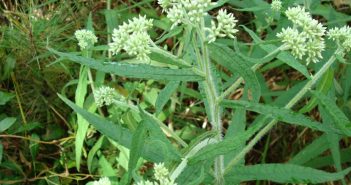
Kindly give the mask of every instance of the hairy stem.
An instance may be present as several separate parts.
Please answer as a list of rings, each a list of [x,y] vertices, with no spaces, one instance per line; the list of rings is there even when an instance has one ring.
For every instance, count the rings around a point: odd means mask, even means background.
[[[204,21],[203,19],[200,26],[201,27],[197,29],[197,33],[199,37],[201,49],[201,58],[199,62],[202,64],[200,66],[205,74],[205,80],[203,83],[203,89],[205,93],[207,102],[207,109],[212,127],[212,129],[216,131],[217,134],[215,138],[218,142],[222,140],[222,122],[221,117],[222,112],[218,102],[216,98],[220,95],[218,93],[217,86],[215,76],[213,73],[209,56],[208,48],[206,44],[206,39],[204,27]],[[223,171],[224,173],[224,160],[223,156],[220,156],[215,159],[214,169],[215,171],[216,184],[221,185],[219,184],[224,184]],[[194,45],[194,49],[198,46]]]
[[[325,73],[335,61],[336,59],[335,54],[339,53],[340,52],[339,48],[322,67],[311,79],[308,83],[306,83],[304,87],[284,106],[284,108],[289,109],[292,107],[307,93]],[[226,174],[231,170],[233,166],[237,164],[253,147],[266,133],[270,131],[270,130],[278,121],[274,119],[266,125],[263,129],[259,131],[251,141],[247,144],[245,148],[230,161],[225,170],[224,174]]]

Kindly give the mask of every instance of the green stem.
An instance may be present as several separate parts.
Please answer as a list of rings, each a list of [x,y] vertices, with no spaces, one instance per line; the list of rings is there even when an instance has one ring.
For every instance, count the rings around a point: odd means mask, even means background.
[[[317,82],[336,60],[335,54],[336,54],[341,51],[338,49],[323,66],[312,78],[308,83],[306,83],[304,87],[284,106],[285,109],[289,109],[295,105],[315,84]],[[240,153],[235,156],[229,163],[226,168],[223,174],[227,174],[232,168],[235,165],[250,151],[253,147],[266,133],[270,131],[270,130],[278,121],[274,119],[270,122],[261,130],[255,136]]]
[[[221,109],[219,105],[217,100],[218,94],[216,86],[216,81],[213,72],[212,74],[211,64],[209,56],[208,48],[206,44],[206,38],[204,28],[204,20],[202,20],[200,28],[198,28],[197,32],[199,37],[202,55],[201,62],[199,60],[200,66],[205,74],[205,80],[203,85],[206,96],[207,103],[209,114],[210,122],[212,126],[212,129],[216,131],[217,135],[216,134],[216,139],[219,143],[222,139],[223,141],[222,134],[222,130]],[[220,156],[215,159],[215,163],[214,165],[216,184],[220,185],[224,183],[224,179],[223,175],[224,169],[224,156]],[[195,48],[198,46],[193,43]]]

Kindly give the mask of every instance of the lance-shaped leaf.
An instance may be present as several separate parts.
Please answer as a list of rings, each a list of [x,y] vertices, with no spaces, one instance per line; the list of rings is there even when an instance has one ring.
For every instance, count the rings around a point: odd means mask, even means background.
[[[124,77],[135,78],[151,79],[158,80],[181,81],[200,81],[204,79],[203,76],[199,75],[195,70],[190,68],[184,69],[174,69],[154,66],[146,64],[132,64],[120,62],[109,62],[105,63],[94,59],[80,56],[69,53],[65,53],[57,51],[53,49],[48,49],[53,53],[61,57],[72,61],[106,73],[109,73]]]

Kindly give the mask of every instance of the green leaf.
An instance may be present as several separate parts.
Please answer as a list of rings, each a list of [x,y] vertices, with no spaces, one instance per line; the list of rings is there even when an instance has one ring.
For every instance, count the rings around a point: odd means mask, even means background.
[[[334,122],[335,125],[333,126],[341,130],[343,133],[344,134],[348,136],[351,136],[351,124],[350,119],[349,121],[347,117],[342,111],[335,103],[335,100],[332,100],[328,97],[320,92],[316,91],[312,91],[312,93],[319,101],[319,103],[331,117]]]
[[[291,67],[295,69],[305,76],[306,78],[310,79],[310,75],[305,65],[302,64],[298,61],[290,54],[287,52],[282,52],[275,58],[277,58]],[[247,33],[249,33],[249,34],[254,41],[255,43],[259,44],[259,48],[260,47],[268,53],[269,53],[279,48],[274,45],[270,44],[263,44],[263,42],[253,31],[248,28],[244,26],[242,26]]]
[[[328,149],[328,145],[327,138],[326,134],[325,134],[321,136],[308,145],[297,154],[291,159],[290,159],[289,163],[298,165],[302,165],[309,161],[313,159]]]
[[[327,93],[333,84],[334,76],[334,70],[332,69],[328,69],[328,71],[324,74],[322,78],[318,84],[316,90],[320,92]],[[303,108],[298,111],[301,113],[305,113],[310,111],[318,104],[317,99],[314,95],[309,102]]]
[[[262,180],[266,180],[278,183],[292,183],[296,184],[297,183],[312,184],[328,182],[337,180],[342,179],[351,171],[351,168],[349,168],[337,173],[330,173],[315,169],[312,168],[289,164],[260,164],[258,165],[247,166],[241,167],[243,166],[237,166],[229,173],[225,177],[226,182],[229,183],[233,181],[245,181]]]
[[[1,142],[0,145],[0,165],[2,161],[3,151],[3,146]]]
[[[151,52],[149,55],[150,59],[151,59],[158,62],[172,65],[182,67],[190,67],[192,66],[185,61],[177,57],[170,53],[159,48],[151,48]]]
[[[83,119],[81,115],[77,115],[77,123],[78,127],[76,132],[75,143],[75,149],[76,167],[78,171],[80,170],[80,166],[82,151],[83,145],[87,130],[88,130],[88,125],[89,125],[85,119]],[[88,78],[87,80],[88,71],[89,69],[85,66],[80,66],[79,78],[75,94],[75,101],[78,107],[83,107],[85,99],[85,97],[87,94]]]
[[[8,117],[4,118],[4,119],[0,121],[0,133],[3,132],[13,125],[16,121],[17,119],[14,117]]]
[[[102,145],[104,140],[104,136],[101,136],[98,140],[90,150],[88,154],[87,162],[89,173],[93,173],[93,167],[92,169],[93,165],[93,160],[95,155],[100,149]]]
[[[256,76],[254,71],[251,70],[251,66],[246,62],[242,60],[236,55],[234,51],[227,47],[223,45],[217,44],[211,44],[207,47],[209,47],[210,55],[211,59],[212,59],[222,66],[227,68],[233,73],[239,73],[243,78],[251,90],[254,101],[258,102],[260,98],[261,94],[261,90],[259,82]]]
[[[340,146],[339,142],[341,138],[341,136],[336,134],[330,133],[327,134],[327,139],[330,150],[331,151],[335,166],[338,172],[342,170],[341,158],[340,153]],[[333,125],[333,121],[324,108],[320,106],[319,108],[322,119],[324,124],[331,125]],[[343,179],[342,181],[344,185],[345,184],[346,185],[346,184]]]
[[[138,161],[142,154],[143,149],[144,141],[146,137],[146,132],[147,132],[144,121],[142,121],[138,126],[136,130],[133,134],[131,147],[130,152],[130,158],[128,164],[128,183],[130,182],[132,175],[133,174],[135,169],[137,166]]]
[[[296,125],[299,125],[325,132],[343,133],[343,131],[336,128],[331,127],[312,120],[302,114],[297,113],[292,111],[288,109],[283,108],[269,105],[267,105],[251,102],[240,100],[233,101],[231,100],[223,100],[222,105],[226,107],[237,108],[244,108],[247,110],[253,111],[262,114],[266,115],[277,120]]]
[[[245,132],[246,128],[246,113],[245,109],[241,108],[237,108],[232,116],[232,118],[229,126],[226,133],[225,138],[236,138],[241,133]],[[240,145],[239,145],[238,149],[232,151],[224,156],[225,164],[228,164],[230,160],[240,152],[245,145],[246,144],[246,140],[242,140]],[[241,160],[240,164],[244,164],[245,162],[244,158],[243,160]]]
[[[200,81],[204,79],[203,77],[197,74],[191,69],[174,69],[158,67],[146,64],[131,64],[120,62],[112,62],[104,63],[100,61],[90,58],[79,56],[69,53],[65,53],[59,52],[53,49],[48,49],[53,53],[67,59],[80,64],[85,65],[91,68],[107,73],[109,73],[125,77],[134,78],[139,78],[159,80],[180,81]]]
[[[312,160],[305,164],[303,165],[315,168],[320,168],[330,166],[334,164],[335,163],[333,157],[330,155],[326,155],[328,156],[324,156],[318,157]],[[342,163],[346,163],[351,162],[351,157],[350,159],[351,153],[351,148],[345,148],[340,151],[341,161]]]
[[[227,138],[220,142],[208,145],[202,149],[197,153],[189,159],[189,164],[194,164],[203,161],[209,161],[215,158],[216,156],[221,155],[227,154],[238,149],[242,147],[242,143],[246,141],[251,137],[261,128],[266,124],[266,119],[263,119],[257,123],[252,126],[245,132],[238,133],[237,137],[232,138],[234,137]]]
[[[29,146],[30,152],[33,160],[33,162],[36,157],[39,151],[39,144],[40,143],[36,142],[31,141]],[[32,139],[40,141],[40,137],[36,134],[35,133],[31,135],[31,139]]]
[[[174,92],[176,91],[180,84],[180,82],[178,81],[170,81],[165,87],[159,94],[157,98],[155,108],[156,106],[156,114],[159,114],[162,110],[163,108],[169,100]]]
[[[101,175],[103,176],[110,177],[114,177],[116,174],[116,172],[110,163],[105,157],[105,156],[101,154],[99,157],[99,165],[101,169],[102,173]]]
[[[1,91],[0,92],[0,105],[4,105],[14,97],[16,96],[14,94]]]
[[[100,132],[107,137],[108,137],[120,144],[128,148],[132,147],[131,146],[132,135],[129,130],[121,126],[110,121],[104,119],[79,107],[75,104],[66,98],[61,95],[58,95],[62,100],[91,124]],[[167,150],[167,146],[165,146],[159,142],[155,140],[147,139],[143,149],[143,157],[147,160],[154,162],[162,162],[169,158],[173,160],[180,160],[174,152],[168,155],[164,155],[168,152],[160,152],[160,146],[163,150]],[[157,142],[157,145],[153,144]]]

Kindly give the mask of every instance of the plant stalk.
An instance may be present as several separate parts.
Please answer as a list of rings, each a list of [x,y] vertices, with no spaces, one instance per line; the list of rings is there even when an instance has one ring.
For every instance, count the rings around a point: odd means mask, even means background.
[[[205,80],[203,83],[203,89],[205,93],[208,106],[207,110],[209,114],[210,122],[212,126],[212,129],[216,131],[216,135],[215,139],[219,142],[223,140],[222,135],[222,122],[221,118],[222,114],[221,108],[218,103],[217,98],[219,96],[218,91],[216,85],[215,74],[212,73],[212,69],[207,45],[206,44],[206,39],[204,27],[204,19],[201,22],[200,28],[197,29],[197,33],[199,37],[200,41],[200,45],[202,57],[198,60],[201,65],[199,66],[205,74]],[[215,171],[214,173],[217,185],[221,185],[224,184],[224,179],[223,175],[224,169],[224,156],[220,156],[215,159],[214,169]],[[194,48],[198,47],[193,42]]]
[[[339,48],[322,67],[311,79],[310,81],[306,83],[304,87],[284,106],[284,108],[289,109],[295,105],[316,83],[325,73],[331,66],[336,60],[336,59],[335,55],[341,51]],[[233,158],[229,163],[225,169],[224,174],[227,174],[232,168],[235,165],[243,158],[264,135],[269,132],[272,127],[279,121],[275,119],[274,119],[266,125],[263,129],[258,132],[255,136],[242,151]]]

